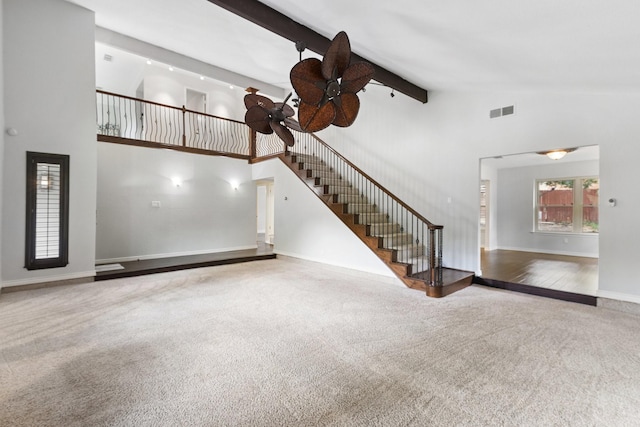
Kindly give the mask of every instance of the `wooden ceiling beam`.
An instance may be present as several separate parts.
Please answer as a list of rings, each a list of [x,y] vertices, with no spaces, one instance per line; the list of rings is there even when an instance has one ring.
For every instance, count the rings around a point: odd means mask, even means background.
[[[272,32],[293,42],[303,41],[308,49],[324,56],[332,40],[297,22],[257,0],[207,0],[210,2],[252,22]],[[365,61],[370,63],[375,69],[374,79],[383,84],[423,103],[428,102],[428,95],[427,91],[367,59],[353,53],[351,58],[355,61]]]

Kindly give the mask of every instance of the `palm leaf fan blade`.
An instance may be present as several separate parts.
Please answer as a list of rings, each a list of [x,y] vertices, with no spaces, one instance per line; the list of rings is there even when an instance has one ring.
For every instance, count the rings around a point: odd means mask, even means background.
[[[245,123],[252,129],[257,132],[265,134],[270,134],[274,132],[270,126],[270,119],[269,112],[265,110],[265,109],[258,105],[253,105],[255,106],[250,107],[245,114]]]
[[[360,103],[359,98],[353,93],[345,93],[341,94],[339,103],[336,103],[336,113],[332,124],[341,127],[347,127],[354,123],[359,111]]]
[[[316,132],[326,128],[332,123],[336,115],[336,108],[333,102],[329,102],[320,107],[313,106],[302,102],[300,105],[298,113],[298,117],[301,128],[306,132]]]
[[[295,115],[295,110],[289,104],[279,102],[274,104],[276,109],[281,111],[283,117],[291,117]]]
[[[375,69],[371,64],[364,62],[356,62],[358,63],[351,64],[344,73],[342,79],[340,87],[342,93],[356,93],[366,86],[373,77],[375,73]]]
[[[315,58],[310,58],[302,61],[297,64],[291,69],[290,78],[293,88],[300,98],[306,103],[313,105],[319,105],[324,96],[325,80],[322,74],[322,65],[321,61]]]
[[[287,146],[293,146],[295,142],[294,136],[288,128],[278,122],[270,121],[270,127]]]
[[[289,128],[295,130],[299,132],[305,132],[297,121],[289,117],[286,117],[284,121],[285,125]]]
[[[347,35],[343,30],[335,36],[326,53],[322,61],[322,67],[321,69],[324,79],[327,80],[334,78],[341,77],[349,65],[351,57],[350,43]]]
[[[260,106],[267,110],[275,108],[274,102],[270,99],[261,95],[253,94],[247,94],[244,98],[245,108],[249,109],[254,106]]]

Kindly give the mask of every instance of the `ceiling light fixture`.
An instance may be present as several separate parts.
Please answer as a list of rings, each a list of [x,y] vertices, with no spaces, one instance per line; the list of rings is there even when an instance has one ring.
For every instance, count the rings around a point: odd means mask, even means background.
[[[169,71],[174,71],[174,68],[171,66],[169,66]]]
[[[204,80],[206,78],[204,76],[200,76],[200,80]]]
[[[146,62],[147,65],[151,65],[152,63],[153,62],[149,59],[147,59]]]
[[[558,149],[541,152],[536,153],[542,155],[546,155],[549,159],[554,160],[559,160],[563,158],[567,154],[576,150],[578,148],[567,148],[563,149]]]

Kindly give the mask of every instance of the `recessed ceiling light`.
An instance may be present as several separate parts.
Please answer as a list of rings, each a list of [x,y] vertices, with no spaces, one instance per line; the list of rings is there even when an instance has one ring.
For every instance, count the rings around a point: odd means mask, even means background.
[[[234,86],[232,85],[229,86],[230,89],[234,89]]]
[[[147,65],[151,65],[152,63],[153,62],[149,59],[147,59],[146,63]]]
[[[206,78],[204,76],[200,76],[200,80],[204,80]]]
[[[171,66],[169,66],[169,71],[174,71],[174,68]]]

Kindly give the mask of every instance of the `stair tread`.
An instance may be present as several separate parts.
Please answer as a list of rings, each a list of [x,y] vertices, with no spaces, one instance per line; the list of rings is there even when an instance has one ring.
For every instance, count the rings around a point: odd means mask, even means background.
[[[422,244],[408,243],[410,244],[404,244],[392,246],[391,248],[399,250],[401,250],[405,248],[424,247]]]
[[[397,232],[399,233],[395,233],[379,234],[376,236],[381,237],[388,237],[405,236],[411,236],[411,234],[410,233],[402,232]]]
[[[316,169],[312,169],[314,170],[311,170],[311,175],[314,177],[321,178],[325,178],[327,177],[332,178],[336,178],[341,179],[341,177],[336,172],[327,170],[328,171],[320,171]]]
[[[347,194],[352,195],[360,193],[358,189],[353,187],[343,186],[328,185],[328,189],[327,194],[336,194],[334,195]]]

